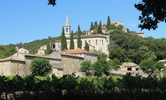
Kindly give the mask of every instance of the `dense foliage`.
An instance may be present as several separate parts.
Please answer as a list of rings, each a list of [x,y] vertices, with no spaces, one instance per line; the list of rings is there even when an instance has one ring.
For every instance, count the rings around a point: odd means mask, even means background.
[[[1,45],[0,46],[0,59],[8,57],[17,52],[15,45],[11,44],[9,45],[5,45],[7,46]]]
[[[110,59],[116,58],[120,60],[122,62],[130,61],[134,62],[138,64],[143,60],[154,60],[159,61],[157,60],[165,59],[166,57],[166,50],[165,52],[166,44],[166,39],[162,38],[163,39],[155,39],[151,37],[143,38],[138,36],[138,35],[131,33],[127,33],[120,31],[113,31],[115,32],[111,32],[110,36],[111,40],[109,41],[114,41],[115,46],[114,44],[113,48],[110,48],[110,53],[109,55]]]
[[[23,47],[24,48],[28,50],[29,50],[30,53],[35,54],[37,53],[38,49],[42,46],[47,45],[48,42],[50,42],[50,44],[54,44],[56,40],[60,40],[60,37],[50,37],[50,36],[46,39],[37,40],[27,43],[21,43],[14,45],[17,46],[19,48]]]
[[[49,74],[52,70],[52,66],[49,64],[49,60],[48,60],[44,58],[34,58],[31,63],[29,69],[30,67],[30,70],[32,74],[32,75],[39,76],[45,76]]]
[[[140,2],[137,4],[135,4],[135,8],[137,8],[140,12],[141,10],[141,16],[139,16],[139,21],[140,19],[141,24],[139,24],[139,27],[142,29],[146,29],[150,30],[151,29],[155,30],[158,26],[158,23],[162,22],[166,22],[166,0],[142,0],[142,2]]]
[[[42,100],[54,100],[66,100],[79,100],[77,99],[84,100],[88,100],[86,99],[95,100],[106,100],[147,100],[151,99],[158,100],[165,100],[166,98],[166,87],[165,85],[166,81],[166,77],[160,78],[158,78],[150,76],[146,77],[146,78],[139,75],[133,76],[129,73],[125,75],[125,76],[117,78],[109,77],[76,77],[68,75],[64,75],[63,77],[57,77],[53,75],[51,76],[53,77],[41,77],[31,76],[21,77],[17,75],[12,77],[10,77],[0,76],[0,87],[1,85],[0,91],[1,99],[13,98],[16,100]]]

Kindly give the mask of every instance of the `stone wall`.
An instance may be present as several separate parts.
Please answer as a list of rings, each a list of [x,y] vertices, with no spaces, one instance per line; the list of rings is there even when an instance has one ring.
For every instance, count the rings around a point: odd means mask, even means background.
[[[92,64],[98,60],[97,55],[88,54],[84,54],[84,60],[86,61],[90,61]]]
[[[18,74],[19,75],[24,76],[28,75],[27,71],[28,69],[25,63],[26,62],[15,61],[11,61],[10,66],[10,75],[14,75]]]
[[[9,76],[10,74],[10,63],[12,62],[8,61],[4,61],[6,62],[1,62],[0,65],[0,75],[5,75]]]
[[[83,58],[72,57],[64,55],[62,55],[63,60],[62,58],[61,63],[62,68],[63,66],[63,74],[71,74],[77,72],[81,71],[80,70],[80,64],[83,59]]]

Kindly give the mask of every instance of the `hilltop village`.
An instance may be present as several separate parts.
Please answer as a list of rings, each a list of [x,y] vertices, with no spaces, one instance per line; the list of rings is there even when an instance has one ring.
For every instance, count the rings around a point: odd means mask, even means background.
[[[95,23],[95,24],[91,26],[95,27],[93,26],[97,27],[86,31],[82,32],[81,37],[80,35],[81,41],[81,48],[78,48],[77,40],[79,35],[75,35],[71,38],[73,38],[74,45],[74,49],[70,49],[71,33],[71,27],[70,25],[68,16],[66,16],[66,22],[64,28],[64,33],[66,40],[67,46],[68,47],[64,50],[61,49],[62,45],[60,44],[62,44],[60,39],[55,41],[55,42],[49,45],[53,52],[50,54],[46,54],[47,49],[47,45],[44,45],[39,48],[37,53],[36,54],[32,54],[26,49],[22,47],[23,48],[16,48],[18,52],[9,57],[2,59],[0,59],[0,74],[3,75],[14,75],[18,74],[22,76],[30,75],[31,73],[29,69],[29,67],[31,63],[34,58],[44,58],[48,59],[53,68],[52,67],[52,71],[49,75],[55,74],[57,76],[62,76],[66,74],[70,74],[74,73],[77,76],[85,76],[86,74],[85,72],[81,71],[81,65],[80,67],[81,62],[85,61],[89,61],[92,64],[96,62],[100,59],[99,56],[99,52],[106,55],[106,60],[108,61],[111,59],[116,60],[114,59],[115,57],[111,55],[110,56],[110,52],[111,44],[114,48],[114,41],[111,40],[115,37],[110,38],[110,33],[118,32],[119,31],[125,33],[123,34],[128,34],[128,29],[123,27],[123,25],[122,21],[118,20],[118,22],[110,22],[110,25],[113,25],[114,28],[119,28],[119,30],[117,31],[108,30],[108,23],[106,24],[99,24]],[[139,65],[133,62],[138,62],[138,60],[131,62],[129,58],[125,63],[124,60],[120,61],[120,58],[119,60],[121,63],[118,63],[114,65],[109,65],[112,66],[117,66],[116,70],[112,69],[106,69],[110,72],[120,74],[126,74],[127,72],[131,72],[135,74],[137,73],[141,73],[142,75],[147,76],[139,66]],[[144,33],[138,32],[131,32],[129,35],[133,36],[134,38],[136,37],[139,39],[144,38]],[[103,34],[98,33],[98,29],[96,29],[100,26],[101,28],[101,33],[105,33]],[[86,43],[88,46],[88,50],[85,50]],[[121,51],[116,50],[120,55]],[[165,60],[161,60],[160,62],[165,62]],[[97,52],[92,52],[95,51]],[[118,66],[116,65],[119,64]]]

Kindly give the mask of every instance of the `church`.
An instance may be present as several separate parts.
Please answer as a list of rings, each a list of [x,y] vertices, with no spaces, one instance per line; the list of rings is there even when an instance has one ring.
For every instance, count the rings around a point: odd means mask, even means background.
[[[89,49],[90,51],[94,49],[98,51],[99,50],[106,54],[109,54],[108,47],[109,42],[110,38],[109,40],[109,35],[93,34],[85,34],[80,36],[82,37],[81,38],[82,48],[79,49],[84,49],[85,45],[85,42],[87,42],[89,46]],[[67,48],[69,49],[70,45],[70,39],[71,27],[70,25],[68,16],[66,16],[66,22],[64,28],[65,35],[67,44]],[[59,51],[61,50],[61,41],[59,40],[57,40],[53,46],[52,46],[54,50]],[[73,36],[74,44],[75,47],[73,48],[77,49],[77,36]]]

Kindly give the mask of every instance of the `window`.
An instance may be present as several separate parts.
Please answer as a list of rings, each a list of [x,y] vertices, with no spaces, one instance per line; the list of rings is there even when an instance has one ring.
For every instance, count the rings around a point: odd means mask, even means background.
[[[96,45],[98,45],[98,41],[96,39]]]
[[[103,39],[102,41],[102,46],[103,44]]]
[[[66,32],[68,32],[68,28],[66,28]]]
[[[52,45],[52,48],[55,49],[55,45],[56,44]]]
[[[139,68],[136,68],[136,71],[139,71]]]
[[[90,45],[90,41],[89,39],[89,43]]]
[[[130,67],[126,69],[128,70],[126,71],[132,71],[132,68]]]

